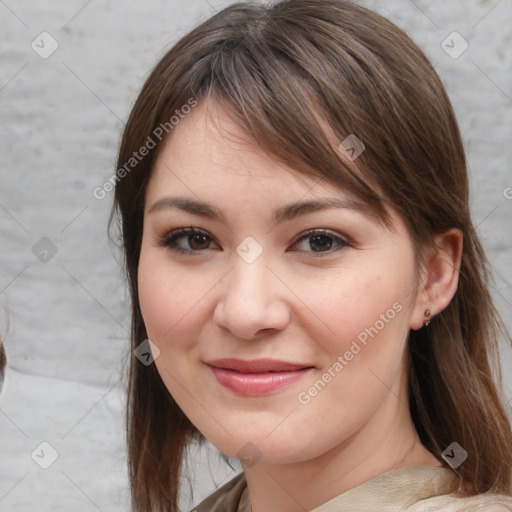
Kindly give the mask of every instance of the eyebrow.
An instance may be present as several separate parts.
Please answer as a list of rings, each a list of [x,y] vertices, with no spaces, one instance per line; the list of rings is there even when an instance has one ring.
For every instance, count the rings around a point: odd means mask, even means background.
[[[275,224],[281,223],[309,213],[336,208],[352,210],[367,216],[375,217],[375,213],[371,212],[367,205],[352,200],[333,197],[317,200],[298,201],[281,207],[273,211],[272,215],[272,219]],[[225,217],[221,211],[209,203],[185,197],[165,197],[155,202],[149,209],[147,213],[152,213],[170,208],[175,208],[190,213],[217,220],[221,222],[226,223]]]

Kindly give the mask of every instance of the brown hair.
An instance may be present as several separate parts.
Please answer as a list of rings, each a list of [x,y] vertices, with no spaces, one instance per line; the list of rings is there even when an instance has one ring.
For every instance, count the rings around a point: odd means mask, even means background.
[[[7,360],[4,346],[2,341],[0,338],[0,391],[2,386],[1,386],[4,375],[5,368]]]
[[[465,154],[455,116],[442,83],[425,56],[403,31],[381,16],[347,0],[288,0],[268,6],[248,3],[232,4],[200,25],[176,43],[151,72],[133,108],[122,137],[118,159],[119,170],[174,113],[193,98],[201,102],[211,97],[223,104],[264,151],[307,176],[324,178],[361,198],[385,221],[385,202],[403,214],[419,254],[435,235],[455,226],[463,232],[464,242],[458,290],[448,307],[435,317],[428,328],[410,332],[410,412],[422,442],[437,458],[455,440],[470,454],[456,472],[473,484],[474,492],[511,493],[512,437],[502,388],[498,344],[500,331],[510,340],[489,295],[490,268],[470,218]],[[192,440],[205,440],[169,395],[154,365],[145,366],[132,356],[130,365],[127,416],[130,478],[134,511],[176,511],[184,450]],[[128,171],[118,175],[112,221],[118,214],[132,303],[132,350],[147,337],[138,301],[137,274],[142,234],[145,189],[160,145]],[[319,122],[319,115],[340,141],[354,133],[367,147],[357,160],[357,170],[346,164]]]

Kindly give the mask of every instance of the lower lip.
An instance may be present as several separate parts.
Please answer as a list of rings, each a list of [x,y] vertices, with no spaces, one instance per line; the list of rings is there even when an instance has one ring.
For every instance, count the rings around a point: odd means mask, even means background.
[[[307,373],[312,369],[311,367],[298,370],[291,371],[256,373],[241,373],[236,371],[210,366],[210,368],[218,382],[225,387],[238,394],[252,396],[256,396],[265,395],[289,386],[301,379]]]

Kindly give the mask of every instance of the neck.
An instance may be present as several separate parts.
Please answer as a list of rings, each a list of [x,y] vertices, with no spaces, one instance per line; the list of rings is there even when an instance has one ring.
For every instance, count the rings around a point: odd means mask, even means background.
[[[337,446],[313,459],[286,464],[272,464],[261,461],[250,468],[244,468],[250,500],[244,512],[301,512],[311,510],[341,494],[389,470],[401,467],[419,465],[443,466],[422,444],[412,422],[406,401],[390,392],[374,415],[356,432]]]

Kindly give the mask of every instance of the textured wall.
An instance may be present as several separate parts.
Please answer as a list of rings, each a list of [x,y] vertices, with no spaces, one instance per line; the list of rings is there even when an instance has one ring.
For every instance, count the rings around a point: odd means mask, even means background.
[[[111,195],[100,201],[91,192],[113,173],[119,133],[146,74],[166,48],[197,23],[230,2],[199,0],[94,1],[0,0],[0,173],[0,306],[7,311],[0,331],[5,341],[9,365],[0,405],[0,509],[13,512],[35,510],[127,511],[127,486],[124,462],[121,371],[127,356],[128,317],[126,295],[120,276],[117,251],[105,236]],[[428,54],[444,80],[458,116],[470,159],[473,216],[497,272],[494,296],[508,326],[512,328],[512,259],[510,223],[512,208],[512,0],[392,0],[364,2],[403,26]],[[198,455],[199,480],[196,501],[232,473],[228,467]],[[512,398],[512,351],[504,348],[507,394]]]

